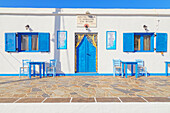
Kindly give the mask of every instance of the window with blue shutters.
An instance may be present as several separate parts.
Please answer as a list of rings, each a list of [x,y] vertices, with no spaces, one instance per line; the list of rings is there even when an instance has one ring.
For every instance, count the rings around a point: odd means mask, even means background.
[[[17,40],[18,42],[18,52],[49,52],[49,47],[50,37],[49,33],[36,33],[30,32],[32,33],[26,33],[20,32],[18,33],[13,33],[15,34],[15,38],[13,34],[6,33],[5,35],[6,41],[5,48],[6,46],[5,50],[10,52],[14,51],[14,47],[16,52],[16,42]],[[16,34],[17,34],[18,37],[16,41]],[[11,45],[13,46],[10,46]]]
[[[156,52],[167,52],[167,33],[156,33]]]
[[[123,51],[126,52],[154,52],[154,33],[124,33],[123,36]]]

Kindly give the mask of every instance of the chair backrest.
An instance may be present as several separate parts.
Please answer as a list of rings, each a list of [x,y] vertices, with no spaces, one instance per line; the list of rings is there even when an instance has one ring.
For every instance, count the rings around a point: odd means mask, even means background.
[[[29,62],[31,62],[31,60],[29,59],[25,59],[23,60],[22,61],[23,67],[28,67],[29,66]]]
[[[119,59],[113,59],[113,66],[116,67],[120,67],[121,65],[121,60]]]
[[[138,62],[138,67],[143,67],[144,65],[144,61],[141,59],[136,59],[137,64]]]
[[[56,67],[57,61],[56,59],[51,59],[50,62],[50,67]]]

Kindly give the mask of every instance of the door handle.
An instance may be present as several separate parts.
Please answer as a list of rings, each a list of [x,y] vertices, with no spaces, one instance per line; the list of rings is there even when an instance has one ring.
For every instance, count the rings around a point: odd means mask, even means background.
[[[87,53],[88,56],[92,56],[91,55]]]

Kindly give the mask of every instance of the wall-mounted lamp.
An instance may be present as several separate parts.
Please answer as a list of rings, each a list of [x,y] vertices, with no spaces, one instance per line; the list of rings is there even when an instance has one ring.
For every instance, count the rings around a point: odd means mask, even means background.
[[[145,25],[143,25],[143,27],[146,31],[147,30],[147,26]]]
[[[144,25],[143,26],[143,27],[147,33],[149,31],[148,28],[148,26]]]
[[[30,26],[28,25],[25,26],[26,30],[29,30]]]
[[[30,32],[33,31],[31,27],[28,25],[25,26],[26,30],[29,30]]]
[[[85,30],[88,30],[89,26],[90,25],[86,24],[83,26],[87,29]]]

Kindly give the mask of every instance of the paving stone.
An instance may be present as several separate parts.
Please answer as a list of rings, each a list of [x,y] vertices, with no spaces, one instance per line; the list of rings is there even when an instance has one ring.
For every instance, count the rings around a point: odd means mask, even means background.
[[[139,97],[120,97],[121,101],[124,102],[147,102],[145,100]]]
[[[94,98],[73,98],[71,102],[95,102]]]
[[[43,102],[46,103],[57,103],[70,102],[70,99],[72,98],[48,98]]]
[[[35,92],[38,91],[43,91],[41,89],[37,88],[32,88],[33,93],[35,90]]]
[[[53,91],[55,93],[59,95],[64,95],[66,93],[64,91],[57,89]]]
[[[45,93],[44,92],[42,96],[45,97],[51,97],[47,94]]]
[[[117,98],[96,98],[97,102],[119,102],[121,101]]]
[[[40,79],[36,77],[32,77],[32,79],[28,79],[28,77],[0,77],[0,97],[54,97],[71,97],[69,96],[76,97],[86,97],[84,98],[93,97],[114,97],[112,96],[121,97],[132,97],[136,96],[149,97],[166,97],[170,96],[170,77],[145,77],[141,76],[141,77],[136,79],[134,76],[132,77],[125,78],[108,76],[94,76],[87,77],[83,76],[79,77],[71,77],[61,76],[59,77],[49,77]]]
[[[144,96],[138,95],[135,96],[142,97]]]
[[[118,88],[113,88],[121,92],[128,94],[129,93],[134,93],[132,92],[131,91]]]
[[[170,102],[170,98],[166,97],[143,97],[149,102]]]
[[[27,95],[25,94],[13,94],[13,97],[25,97]]]
[[[83,87],[87,87],[91,85],[89,84],[84,84]]]
[[[46,98],[21,98],[20,100],[15,103],[40,103]]]
[[[0,103],[12,103],[19,99],[20,98],[0,98]]]
[[[139,91],[143,91],[145,90],[135,89],[131,89],[132,91],[139,92]]]
[[[69,94],[73,95],[76,95],[78,93],[75,92],[73,92]]]

